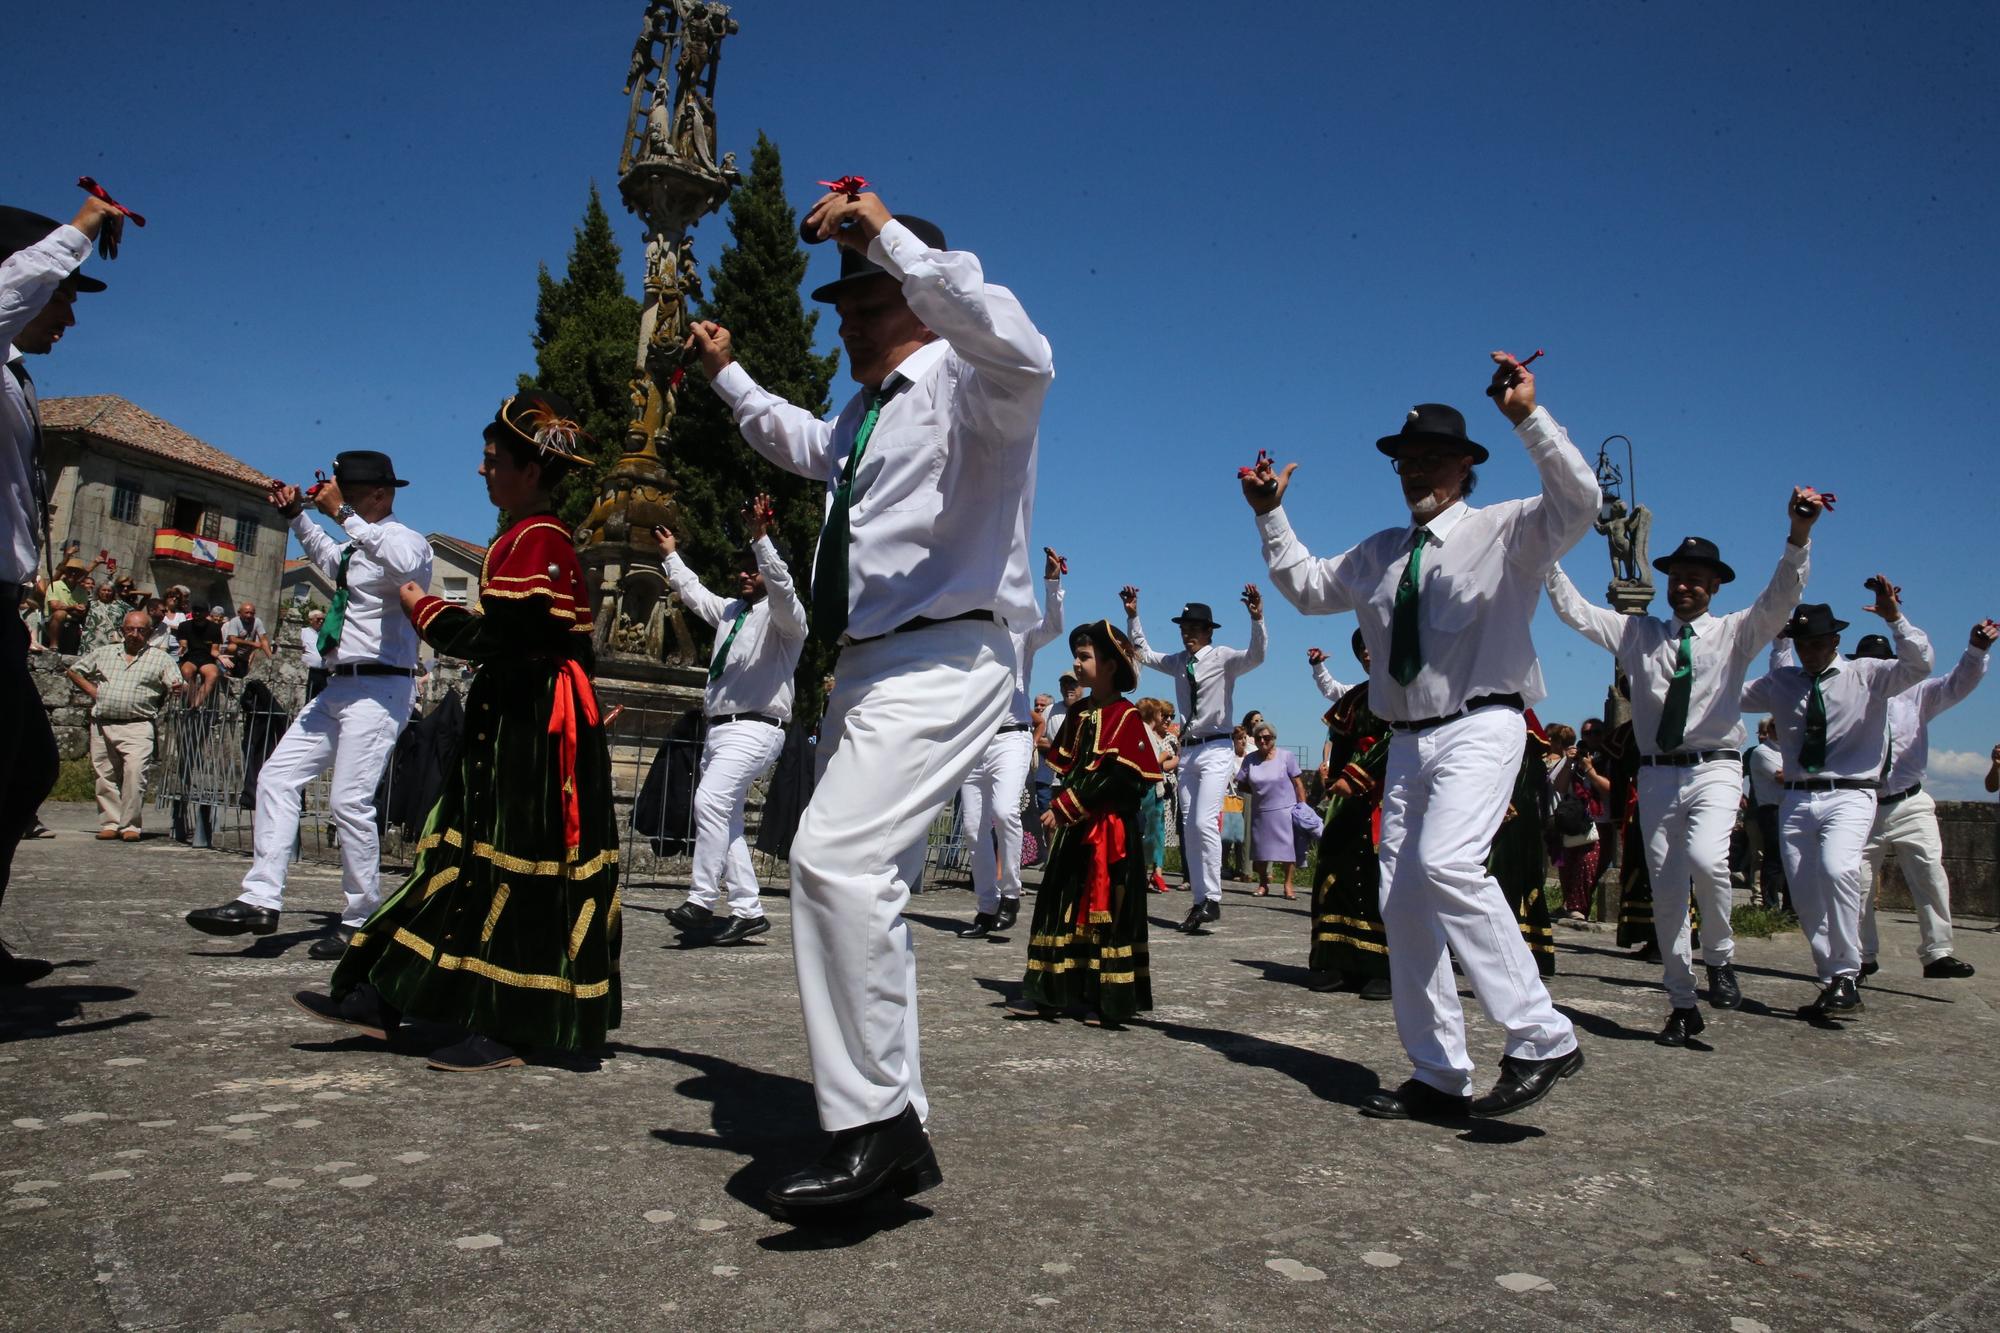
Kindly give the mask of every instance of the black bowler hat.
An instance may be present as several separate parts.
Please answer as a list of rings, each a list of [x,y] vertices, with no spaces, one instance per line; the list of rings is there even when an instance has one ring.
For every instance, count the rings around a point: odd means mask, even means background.
[[[1689,536],[1673,551],[1654,560],[1653,567],[1661,573],[1668,573],[1668,564],[1676,562],[1705,564],[1713,568],[1722,583],[1732,582],[1735,576],[1733,569],[1720,558],[1718,548],[1714,542],[1698,536]]]
[[[1887,636],[1877,633],[1872,633],[1862,637],[1849,655],[1851,659],[1871,658],[1875,659],[1892,660],[1896,657],[1895,649]]]
[[[814,302],[831,303],[865,279],[884,274],[885,270],[861,251],[843,246],[840,250],[840,275],[834,282],[823,285],[810,294]],[[898,214],[892,220],[900,223],[929,248],[942,251],[948,248],[942,231],[935,224],[916,216]]]
[[[51,218],[31,211],[8,206],[0,206],[0,260],[41,242],[62,224]],[[77,270],[66,281],[77,292],[92,293],[106,290],[106,284]]]
[[[334,480],[344,487],[351,485],[384,485],[399,487],[407,485],[407,481],[397,479],[390,457],[385,453],[363,450],[337,453],[334,463]]]
[[[1173,618],[1171,623],[1178,625],[1189,624],[1206,626],[1212,629],[1218,626],[1219,622],[1215,621],[1208,604],[1197,602],[1188,602],[1184,607],[1180,615]]]
[[[1475,464],[1484,463],[1489,457],[1487,449],[1466,436],[1465,420],[1459,411],[1445,404],[1426,403],[1417,405],[1410,410],[1399,433],[1378,439],[1378,449],[1394,458],[1410,445],[1429,444],[1444,445],[1471,455]]]
[[[1780,637],[1803,639],[1838,633],[1848,627],[1849,622],[1835,618],[1829,603],[1802,603],[1797,605],[1791,618],[1780,632]]]
[[[1133,651],[1129,638],[1104,619],[1076,627],[1069,636],[1069,646],[1074,650],[1080,642],[1089,642],[1097,656],[1115,662],[1114,690],[1122,694],[1137,688],[1138,672],[1132,656]]]

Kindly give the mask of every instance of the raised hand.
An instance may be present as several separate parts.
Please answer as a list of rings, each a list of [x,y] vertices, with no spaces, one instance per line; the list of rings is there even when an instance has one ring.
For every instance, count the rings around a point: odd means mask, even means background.
[[[299,488],[273,479],[267,485],[267,499],[270,504],[288,518],[297,516],[303,510],[303,499]]]
[[[1245,584],[1241,599],[1248,610],[1250,618],[1254,621],[1262,619],[1262,598],[1261,591],[1257,585],[1253,583]]]
[[[694,321],[690,328],[689,337],[683,345],[683,351],[693,350],[698,354],[705,374],[712,380],[734,361],[732,336],[728,329],[713,321]]]
[[[1327,655],[1322,648],[1315,647],[1309,647],[1307,653],[1309,664],[1316,667],[1326,661]]]
[[[769,494],[759,493],[744,505],[743,517],[749,541],[754,542],[765,537],[776,522],[775,506]]]
[[[1067,570],[1067,560],[1053,549],[1055,548],[1044,546],[1045,564],[1043,577],[1045,581],[1059,579]]]
[[[1885,574],[1878,573],[1865,581],[1864,586],[1875,594],[1874,602],[1863,609],[1880,616],[1885,620],[1892,623],[1901,617],[1900,602],[1901,588],[1892,583]]]
[[[1798,486],[1793,488],[1787,504],[1787,513],[1790,521],[1793,544],[1803,544],[1813,526],[1827,509],[1833,498],[1820,492],[1809,486]]]
[[[1140,589],[1136,586],[1128,584],[1121,588],[1119,595],[1124,609],[1128,617],[1133,617],[1137,615]]]
[[[1514,355],[1504,351],[1493,351],[1490,356],[1496,367],[1488,393],[1511,423],[1518,425],[1533,412],[1536,398],[1535,377]]]
[[[676,554],[677,550],[677,543],[674,533],[664,525],[657,525],[652,529],[662,558]]]
[[[829,192],[812,205],[801,225],[801,235],[817,241],[832,239],[841,246],[863,252],[893,215],[876,194],[868,191],[852,196],[842,192]]]
[[[315,507],[328,517],[335,517],[339,509],[345,502],[337,481],[330,479],[314,486],[310,498]]]
[[[2000,623],[1988,618],[1981,621],[1972,628],[1970,639],[1970,646],[1983,651],[1990,649],[1995,642],[2000,639]]]
[[[1246,501],[1254,512],[1261,515],[1272,512],[1280,506],[1298,464],[1291,463],[1278,470],[1274,461],[1261,454],[1254,468],[1239,469],[1239,481]]]

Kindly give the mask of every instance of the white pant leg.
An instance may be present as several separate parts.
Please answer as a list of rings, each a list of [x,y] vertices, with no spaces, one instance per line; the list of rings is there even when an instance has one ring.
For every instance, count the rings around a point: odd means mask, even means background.
[[[1842,976],[1858,977],[1860,965],[1860,886],[1863,852],[1875,815],[1875,793],[1864,790],[1835,790],[1822,792],[1788,791],[1781,812],[1787,874],[1791,877],[1794,904],[1812,950],[1815,974],[1822,986]]]
[[[1727,966],[1733,959],[1733,923],[1734,890],[1729,871],[1730,843],[1742,799],[1743,774],[1740,762],[1719,759],[1695,766],[1684,798],[1689,808],[1687,831],[1692,889],[1700,908],[1704,965],[1714,967]]]
[[[259,769],[253,828],[253,863],[242,882],[241,901],[272,910],[283,909],[286,872],[298,830],[302,789],[327,769],[334,756],[338,727],[333,693],[353,683],[346,678],[336,678],[300,712]]]
[[[820,780],[800,823],[791,857],[794,955],[822,1128],[837,1131],[892,1118],[907,1105],[928,1116],[920,1071],[914,951],[903,909],[922,872],[927,827],[977,761],[1006,714],[1013,686],[1012,654],[1004,631],[992,623],[962,620],[843,649],[820,743]]]
[[[1204,744],[1190,754],[1183,754],[1180,768],[1183,803],[1182,854],[1195,902],[1220,901],[1222,846],[1220,822],[1228,784],[1238,764],[1233,748],[1225,739]]]
[[[1673,1008],[1690,1008],[1696,1006],[1696,988],[1692,968],[1689,906],[1692,878],[1690,847],[1690,812],[1686,780],[1689,770],[1656,765],[1639,768],[1637,779],[1640,818],[1652,900],[1655,933],[1662,959],[1663,982]]]
[[[1953,947],[1948,878],[1942,864],[1942,841],[1936,817],[1936,802],[1928,792],[1919,792],[1878,815],[1875,825],[1895,854],[1918,915],[1921,961],[1928,963],[1952,954]],[[1864,937],[1864,956],[1872,957],[1873,895],[1868,896],[1866,920],[1871,933]]]
[[[1021,865],[1023,833],[1022,800],[1034,754],[1032,732],[1018,731],[999,735],[988,751],[988,757],[995,767],[990,821],[997,834],[998,850],[998,897],[1018,900],[1022,896]]]
[[[1860,881],[1861,911],[1859,930],[1860,952],[1864,964],[1876,960],[1879,952],[1879,935],[1876,917],[1877,882],[1890,848],[1887,828],[1890,817],[1897,807],[1882,808],[1879,807],[1867,842],[1864,847]]]
[[[340,922],[351,929],[363,925],[382,900],[379,846],[375,795],[401,732],[409,721],[415,683],[408,677],[372,676],[347,679],[356,687],[340,696],[333,711],[338,724],[334,745],[329,814],[340,835],[345,903]]]
[[[969,869],[975,895],[976,912],[993,915],[998,909],[999,887],[997,864],[991,852],[990,821],[996,806],[998,769],[997,760],[1002,737],[996,735],[988,743],[959,790],[960,814],[971,861]]]
[[[1577,1047],[1571,1022],[1556,1011],[1498,882],[1487,873],[1485,863],[1510,801],[1524,747],[1525,727],[1520,713],[1489,707],[1455,722],[1419,733],[1399,732],[1392,743],[1383,806],[1381,900],[1398,1028],[1417,1078],[1450,1094],[1470,1095],[1474,1070],[1465,1046],[1463,1019],[1444,946],[1456,954],[1485,1014],[1507,1032],[1505,1055],[1538,1060],[1563,1055]]]
[[[747,797],[752,784],[778,759],[784,745],[784,729],[767,723],[744,720],[710,728],[704,746],[701,775],[694,801],[695,842],[689,901],[713,911],[726,884],[731,915],[753,919],[765,915],[744,826]]]

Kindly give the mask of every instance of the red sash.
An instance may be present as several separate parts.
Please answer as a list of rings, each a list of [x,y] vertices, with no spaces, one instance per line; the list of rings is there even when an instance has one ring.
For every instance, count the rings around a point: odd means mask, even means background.
[[[1127,851],[1125,822],[1116,813],[1103,812],[1093,816],[1082,828],[1082,837],[1089,854],[1085,865],[1085,885],[1078,902],[1076,924],[1079,931],[1087,929],[1095,919],[1108,919],[1111,909],[1111,868],[1126,859]]]
[[[576,659],[563,659],[555,679],[551,714],[547,730],[549,735],[558,737],[559,772],[566,848],[573,851],[580,846],[580,812],[576,783],[577,721],[579,715],[587,725],[596,726],[599,721],[597,703],[588,677]]]

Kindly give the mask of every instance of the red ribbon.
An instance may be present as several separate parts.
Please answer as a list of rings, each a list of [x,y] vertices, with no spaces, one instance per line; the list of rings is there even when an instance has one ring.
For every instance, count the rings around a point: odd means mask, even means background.
[[[834,180],[824,180],[817,182],[831,191],[847,195],[851,199],[855,199],[868,188],[869,182],[863,177],[856,175],[843,175]]]
[[[581,717],[587,725],[596,726],[599,720],[597,703],[588,677],[575,659],[564,659],[560,665],[556,678],[548,734],[558,737],[560,792],[563,807],[565,847],[573,851],[580,845],[580,811],[576,782],[577,718]]]
[[[117,201],[92,178],[88,176],[83,176],[78,179],[78,186],[131,220],[137,226],[143,228],[146,224],[145,218]]]
[[[1085,886],[1078,902],[1076,924],[1079,931],[1089,928],[1096,913],[1109,914],[1111,909],[1111,868],[1127,858],[1125,822],[1115,813],[1102,812],[1092,817],[1083,830],[1083,840],[1090,853],[1085,868]]]

